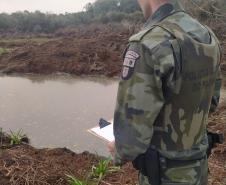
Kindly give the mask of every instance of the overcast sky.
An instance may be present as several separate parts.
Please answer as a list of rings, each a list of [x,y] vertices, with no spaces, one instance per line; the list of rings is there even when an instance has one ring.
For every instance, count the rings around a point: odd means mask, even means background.
[[[26,10],[31,11],[39,10],[43,12],[59,13],[72,12],[82,11],[83,7],[89,2],[94,2],[94,0],[0,0],[0,13],[5,12],[7,13],[11,13],[17,11],[22,11]]]

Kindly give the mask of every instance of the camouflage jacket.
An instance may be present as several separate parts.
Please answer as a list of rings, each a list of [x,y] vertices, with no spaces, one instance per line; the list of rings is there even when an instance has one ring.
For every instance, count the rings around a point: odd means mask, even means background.
[[[180,158],[182,159],[191,158],[197,155],[204,155],[208,146],[205,130],[211,98],[212,96],[220,59],[219,49],[216,38],[213,33],[183,11],[178,5],[166,4],[159,8],[151,18],[147,22],[142,30],[137,34],[131,37],[127,48],[124,54],[124,60],[121,78],[119,85],[118,93],[114,118],[114,130],[116,151],[115,156],[115,164],[123,164],[129,161],[133,161],[138,155],[145,153],[147,149],[151,146],[155,148],[163,155],[169,158]],[[189,38],[194,44],[187,47],[181,48],[179,40],[183,43],[184,37]],[[194,61],[190,61],[190,66],[185,64],[187,63],[185,56]],[[209,43],[214,43],[211,51],[208,47]],[[218,79],[217,84],[220,84]]]

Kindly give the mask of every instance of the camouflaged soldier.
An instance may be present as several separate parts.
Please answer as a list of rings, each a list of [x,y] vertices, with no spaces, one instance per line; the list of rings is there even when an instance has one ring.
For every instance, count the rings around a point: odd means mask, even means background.
[[[204,26],[184,12],[182,6],[175,0],[138,0],[145,15],[150,17],[141,32],[135,35],[130,38],[128,47],[125,52],[121,79],[119,86],[116,108],[114,118],[115,147],[113,150],[113,144],[108,145],[114,155],[115,163],[120,165],[133,160],[134,167],[140,171],[139,180],[141,185],[207,185],[207,177],[208,171],[206,153],[208,142],[206,134],[206,125],[212,96],[214,91],[215,83],[220,85],[220,80],[216,80],[219,73],[220,57],[220,50],[218,40],[210,29]]]

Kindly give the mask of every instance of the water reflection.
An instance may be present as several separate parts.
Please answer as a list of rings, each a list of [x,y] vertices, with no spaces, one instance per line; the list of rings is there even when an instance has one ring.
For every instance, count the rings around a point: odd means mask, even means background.
[[[85,81],[97,83],[105,85],[111,85],[111,84],[116,82],[117,80],[117,78],[108,78],[104,76],[79,76],[62,73],[57,74],[59,75],[54,74],[52,75],[39,75],[35,74],[27,75],[19,75],[21,76],[14,75],[8,76],[4,75],[0,75],[0,78],[7,78],[12,77],[17,78],[30,80],[33,83],[44,83],[47,81],[56,81],[65,83],[69,84],[73,84],[78,82]]]
[[[0,77],[0,103],[0,110],[1,114],[0,119],[0,127],[7,129],[17,130],[21,128],[31,137],[32,144],[37,147],[68,147],[77,152],[88,150],[92,152],[97,152],[102,155],[108,154],[102,141],[86,132],[87,129],[96,125],[100,117],[104,117],[107,119],[111,119],[114,111],[117,88],[117,80],[96,77],[82,78],[67,75],[65,76],[60,75],[56,76],[43,76],[31,75],[33,76],[15,77],[7,77],[9,76]]]

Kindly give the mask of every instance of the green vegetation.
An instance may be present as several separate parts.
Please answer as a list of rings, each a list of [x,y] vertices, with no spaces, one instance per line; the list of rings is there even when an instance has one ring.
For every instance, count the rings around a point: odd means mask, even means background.
[[[91,178],[94,178],[98,180],[98,184],[97,182],[98,185],[108,173],[115,172],[119,170],[121,168],[117,167],[111,167],[109,166],[110,162],[110,159],[105,160],[103,159],[102,158],[96,166],[94,164],[92,167]]]
[[[74,13],[58,14],[60,15],[54,14],[46,14],[39,11],[31,12],[26,11],[22,12],[16,12],[11,14],[3,13],[0,14],[0,33],[4,34],[5,32],[24,33],[28,34],[31,33],[52,33],[57,30],[61,28],[70,27],[76,26],[82,24],[88,24],[94,22],[100,22],[104,23],[111,22],[119,22],[123,20],[134,21],[133,12],[136,16],[136,20],[141,21],[139,20],[143,20],[141,12],[138,14],[137,11],[139,11],[139,7],[136,0],[97,0],[93,3],[90,3],[85,6],[83,12]],[[137,16],[139,15],[139,19]]]
[[[13,33],[23,33],[27,34],[32,33],[36,34],[39,33],[52,33],[61,28],[77,26],[83,24],[89,24],[95,22],[105,23],[126,21],[134,23],[141,22],[143,21],[143,17],[138,4],[136,0],[97,0],[93,3],[89,3],[84,7],[84,11],[75,13],[55,14],[43,13],[39,11],[33,12],[23,11],[25,12],[16,12],[11,14],[3,13],[0,14],[0,34],[4,34],[8,32]],[[221,17],[226,23],[226,0],[211,1],[213,0],[183,0],[189,12],[201,20],[207,21],[211,18],[217,18]]]
[[[208,19],[219,18],[220,18],[225,21],[226,21],[226,1],[224,0],[219,0],[215,1],[209,0],[183,0],[188,11],[189,12],[196,17],[202,21],[208,21]]]
[[[0,56],[4,54],[8,53],[8,50],[4,48],[1,48],[0,46]]]
[[[66,175],[68,183],[71,185],[88,185],[88,184],[83,182],[79,180],[75,177],[71,175]]]
[[[17,145],[22,143],[24,138],[26,138],[26,135],[22,133],[24,132],[21,130],[20,130],[16,132],[14,132],[10,130],[10,134],[8,136],[10,140],[10,145]]]
[[[0,39],[0,42],[5,43],[19,43],[28,42],[28,41],[32,42],[41,43],[39,44],[47,42],[54,40],[56,40],[55,38],[41,37],[28,37],[30,38],[24,37],[26,38],[14,38]],[[5,50],[7,50],[6,48]]]
[[[97,165],[93,165],[91,171],[90,175],[86,177],[86,178],[85,182],[80,180],[77,178],[75,176],[66,174],[66,178],[69,184],[72,185],[90,185],[90,183],[88,183],[88,180],[93,181],[95,181],[95,184],[98,185],[102,182],[105,176],[110,173],[119,171],[121,169],[118,167],[110,166],[110,159],[100,159],[99,163]]]

